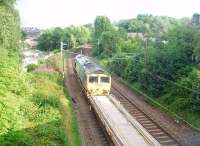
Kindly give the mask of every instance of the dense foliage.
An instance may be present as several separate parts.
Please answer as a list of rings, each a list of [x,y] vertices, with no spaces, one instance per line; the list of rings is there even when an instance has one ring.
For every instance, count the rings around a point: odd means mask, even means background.
[[[95,20],[94,26],[95,32],[94,30],[94,35],[96,39],[99,39],[101,35],[103,32],[108,31],[112,29],[112,26],[110,21],[109,18],[108,18],[104,16],[97,16]]]
[[[20,113],[20,107],[18,101],[17,103],[17,98],[18,96],[22,96],[27,92],[26,88],[25,81],[19,71],[19,50],[20,46],[19,42],[20,38],[19,25],[19,21],[18,14],[14,8],[14,7],[11,2],[5,1],[0,1],[0,57],[1,55],[0,64],[0,108],[1,114],[0,127],[0,131],[1,135],[5,134],[9,131],[14,130],[14,131],[24,127],[23,126],[22,124],[23,120],[22,116]],[[19,81],[22,84],[18,85]]]
[[[144,33],[149,36],[156,37],[160,37],[170,29],[176,27],[176,26],[181,24],[181,21],[178,21],[174,18],[164,16],[160,16],[144,15],[138,15],[136,18],[127,20],[121,20],[118,24],[118,26],[124,28],[127,32],[131,32]]]
[[[75,120],[71,105],[70,104],[70,99],[66,99],[66,93],[63,88],[63,79],[59,72],[47,73],[25,73],[21,72],[21,44],[22,46],[21,40],[25,37],[21,34],[18,14],[14,7],[15,0],[0,0],[0,71],[0,145],[5,146],[28,146],[51,145],[59,145],[63,146],[70,145],[81,145]],[[64,121],[63,117],[60,111],[60,98],[67,104],[68,118],[68,122]],[[68,133],[65,133],[64,128],[64,122],[70,127]],[[30,71],[34,69],[36,67],[30,67]]]
[[[99,43],[94,43],[94,55],[99,58],[103,64],[116,74],[121,77],[140,90],[151,96],[156,100],[178,113],[191,122],[198,126],[200,122],[200,117],[195,115],[200,113],[199,101],[200,97],[199,86],[200,82],[199,73],[199,56],[200,32],[192,28],[181,21],[168,17],[161,17],[149,15],[138,15],[138,17],[133,19],[121,21],[115,25],[102,21],[103,25],[99,24],[102,20],[97,17],[94,24],[98,24],[97,30],[105,30],[98,33]],[[113,28],[108,30],[104,28]],[[199,120],[194,120],[195,118]]]
[[[61,48],[60,47],[60,42],[63,41],[63,42],[68,45],[64,48],[68,48],[68,49],[81,45],[90,41],[91,35],[91,31],[92,31],[90,26],[81,26],[77,27],[71,26],[63,29],[58,27],[53,29],[46,30],[46,31],[42,33],[38,40],[38,49],[48,51],[46,50],[50,51]]]
[[[37,73],[35,74],[29,74],[26,78],[30,83],[28,84],[29,88],[28,91],[32,91],[28,94],[26,94],[26,97],[20,96],[16,99],[9,103],[11,104],[13,103],[17,104],[18,108],[17,114],[20,115],[20,119],[16,119],[12,122],[17,122],[21,121],[22,122],[20,126],[14,127],[18,129],[10,129],[4,134],[0,138],[0,143],[3,145],[34,145],[67,145],[65,135],[63,130],[62,117],[59,110],[59,96],[65,96],[60,85],[61,80],[61,76],[58,74],[41,74]],[[8,114],[4,116],[8,117]]]

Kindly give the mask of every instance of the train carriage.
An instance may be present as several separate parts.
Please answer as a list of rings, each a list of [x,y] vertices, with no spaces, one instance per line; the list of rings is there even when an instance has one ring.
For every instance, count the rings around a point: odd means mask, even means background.
[[[88,57],[80,54],[76,56],[74,60],[74,69],[77,75],[80,80],[85,92],[87,96],[108,95],[110,94],[111,82],[111,76],[104,70],[92,60]]]

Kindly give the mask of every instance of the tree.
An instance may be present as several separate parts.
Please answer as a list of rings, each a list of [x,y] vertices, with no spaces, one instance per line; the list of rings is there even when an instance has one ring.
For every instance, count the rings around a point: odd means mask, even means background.
[[[140,32],[144,33],[146,29],[144,23],[140,20],[134,19],[130,21],[128,27],[128,31],[131,32]]]
[[[77,45],[81,45],[87,43],[90,39],[91,41],[91,33],[89,29],[83,26],[77,26],[79,27],[71,26],[63,29],[58,27],[53,29],[50,29],[46,31],[41,34],[38,40],[38,48],[41,50],[47,51],[47,50],[51,51],[55,49],[59,49],[60,47],[60,42],[63,41],[66,43],[67,43],[67,48],[69,49],[74,47]]]
[[[120,20],[118,23],[118,25],[119,27],[125,29],[123,30],[128,30],[129,26],[129,24],[132,19],[128,19],[126,20]]]
[[[62,28],[58,27],[56,27],[56,28],[52,30],[50,37],[50,46],[51,50],[54,49],[59,49],[60,47],[60,42],[63,41],[63,32]]]
[[[51,31],[47,31],[43,33],[42,33],[38,39],[38,43],[37,48],[44,51],[50,50],[51,52],[52,48],[52,43],[53,43],[51,39],[52,35]]]
[[[199,62],[200,60],[200,32],[198,31],[197,30],[194,36],[194,41],[193,42],[195,46],[195,47],[193,51],[193,56],[195,61]]]
[[[106,55],[111,56],[115,53],[116,53],[117,47],[118,49],[118,44],[120,43],[120,39],[118,30],[114,30],[114,29],[111,31],[112,30],[108,31],[104,31],[101,36],[100,39],[100,44],[99,49],[100,49],[98,53],[99,54],[103,53],[102,52]]]
[[[16,1],[17,0],[1,0],[0,3],[2,3],[6,6],[12,7],[13,8]]]
[[[110,21],[109,18],[108,18],[105,16],[97,16],[94,23],[95,35],[95,39],[99,39],[102,33],[106,31],[108,31],[112,29],[112,26]]]
[[[124,75],[126,67],[127,67],[127,60],[125,59],[118,59],[121,58],[125,58],[126,56],[122,54],[115,54],[112,58],[109,64],[109,69],[116,74],[121,77]]]
[[[181,24],[177,19],[169,17],[164,16],[160,16],[144,15],[139,14],[137,17],[137,18],[125,20],[120,21],[118,24],[118,26],[123,28],[128,32],[145,33],[145,34],[154,38],[160,37],[164,34],[168,32],[168,30],[169,30]]]
[[[63,41],[67,44],[67,48],[69,49],[72,48],[76,46],[76,39],[72,33],[70,33],[68,29],[65,29],[64,32]]]

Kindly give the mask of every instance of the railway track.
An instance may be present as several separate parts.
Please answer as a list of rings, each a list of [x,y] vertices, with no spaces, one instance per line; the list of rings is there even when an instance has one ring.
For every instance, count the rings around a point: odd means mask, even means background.
[[[74,73],[72,66],[72,61],[73,60],[69,59],[66,64],[67,66],[66,68],[68,69],[65,75],[66,77],[65,82],[68,88],[70,95],[73,99],[73,103],[74,111],[75,111],[78,125],[81,136],[83,146],[109,146],[110,144],[103,130],[102,129],[101,125],[95,115],[94,112],[92,112],[84,94],[83,93],[78,81]]]
[[[120,101],[120,102],[129,112],[150,134],[161,144],[164,146],[180,146],[180,144],[168,133],[164,130],[155,122],[154,121],[151,117],[146,114],[145,113],[142,109],[135,105],[133,101],[124,93],[122,93],[116,86],[112,85],[112,89],[111,91],[114,96],[115,94],[115,98]]]

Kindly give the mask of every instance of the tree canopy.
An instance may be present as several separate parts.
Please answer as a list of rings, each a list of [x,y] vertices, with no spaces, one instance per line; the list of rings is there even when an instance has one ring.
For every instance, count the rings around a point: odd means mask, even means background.
[[[189,25],[189,23],[183,20],[178,20],[174,18],[163,16],[142,15],[138,15],[137,18],[126,20],[122,20],[114,24],[110,24],[110,21],[106,17],[104,21],[99,21],[102,19],[96,18],[94,25],[94,32],[96,32],[93,43],[94,45],[93,55],[99,58],[101,62],[112,72],[123,78],[125,80],[131,85],[158,101],[163,105],[168,107],[175,112],[182,115],[185,119],[198,126],[200,122],[193,122],[188,115],[192,115],[198,119],[196,115],[200,114],[200,106],[199,102],[200,96],[200,76],[199,72],[200,66],[200,32]],[[97,43],[96,38],[100,41]],[[105,23],[107,27],[105,28]]]
[[[47,50],[51,51],[55,49],[59,49],[60,47],[60,42],[62,41],[66,43],[67,44],[67,48],[72,48],[74,47],[88,42],[91,41],[91,34],[90,29],[84,26],[74,27],[76,26],[71,26],[63,29],[58,27],[57,28],[49,29],[42,33],[39,38],[38,41],[38,49],[43,50]]]
[[[106,31],[108,31],[112,29],[112,25],[109,18],[105,16],[97,16],[94,23],[95,37],[97,39],[99,39],[102,33]]]

